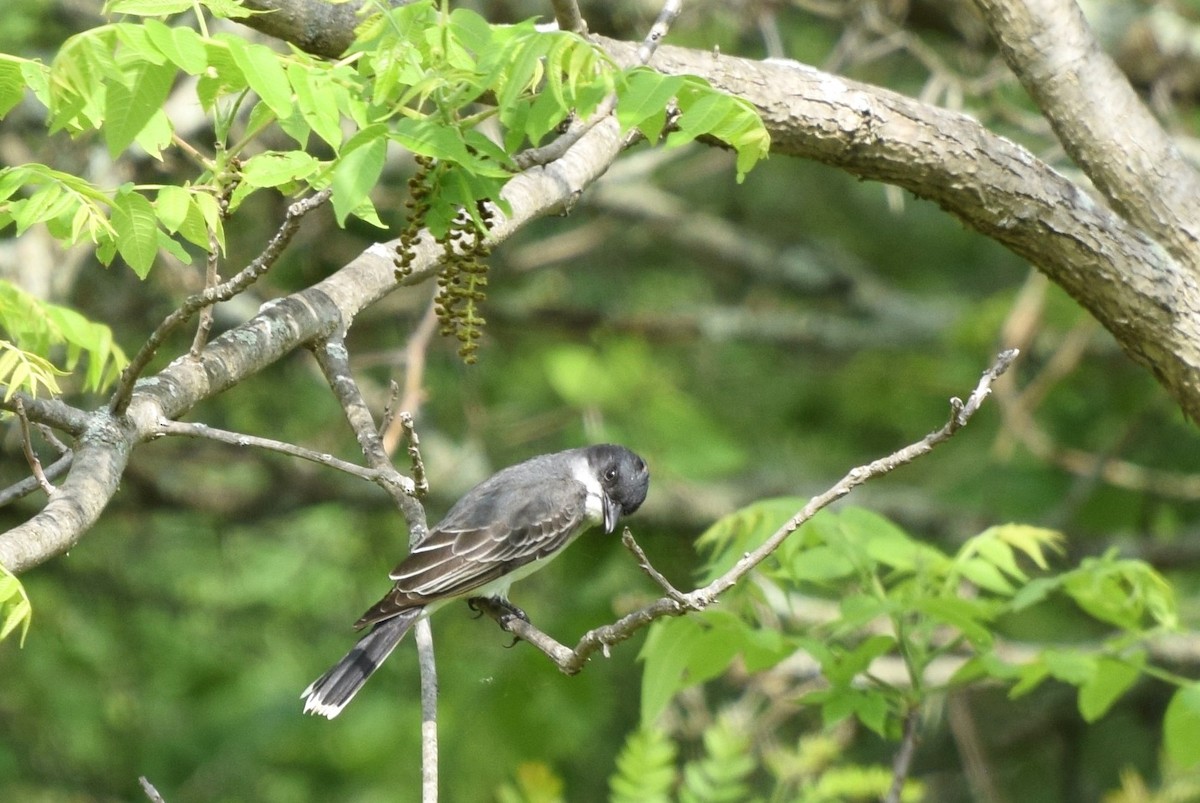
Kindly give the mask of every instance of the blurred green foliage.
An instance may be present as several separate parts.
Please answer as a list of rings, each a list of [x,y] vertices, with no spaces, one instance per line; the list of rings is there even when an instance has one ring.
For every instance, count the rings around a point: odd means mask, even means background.
[[[822,491],[851,467],[917,439],[946,420],[949,396],[966,394],[996,350],[1031,268],[929,205],[820,166],[774,157],[736,185],[733,156],[698,146],[657,154],[639,145],[608,180],[667,192],[687,213],[679,220],[644,217],[600,191],[585,194],[570,216],[532,224],[490,256],[489,321],[476,367],[463,367],[451,341],[430,344],[419,425],[432,485],[431,519],[488,472],[534,454],[597,440],[620,440],[647,456],[653,473],[650,500],[630,525],[653,562],[681,589],[701,576],[695,540],[712,522],[754,500]],[[420,718],[414,648],[406,642],[337,721],[301,717],[298,692],[352,644],[350,624],[382,591],[408,540],[400,518],[377,489],[307,464],[200,442],[165,440],[138,448],[115,502],[74,551],[21,577],[37,615],[22,650],[14,637],[0,643],[0,800],[43,802],[142,800],[136,778],[144,774],[170,802],[418,800]],[[671,735],[640,732],[643,636],[564,678],[539,654],[454,605],[434,619],[440,682],[441,790],[445,801],[638,799],[621,778],[664,789],[651,774],[675,762],[697,767],[737,739],[709,736],[727,705],[765,706],[766,692],[735,671],[675,700]],[[1185,628],[1200,620],[1197,498],[1109,486],[1097,472],[1068,472],[1016,440],[995,399],[965,431],[931,456],[855,492],[854,504],[878,511],[948,555],[990,525],[1017,520],[1063,531],[1069,552],[1057,569],[1118,550],[1152,564],[1173,583]],[[1077,688],[1048,679],[1020,700],[990,688],[934,706],[913,772],[932,800],[978,800],[977,759],[1005,799],[1069,803],[1186,784],[1163,751],[1164,722],[1186,759],[1197,695],[1140,679],[1104,718],[1085,724]],[[1055,443],[1186,476],[1197,471],[1196,434],[1150,378],[1093,326],[1068,373],[1048,371],[1087,316],[1062,294],[1047,287],[1015,374],[1018,384],[1053,376],[1035,409],[1037,423]],[[307,354],[298,353],[192,411],[191,419],[358,459],[358,448]],[[514,600],[564,643],[658,593],[616,540],[592,535],[514,591]],[[889,765],[894,745],[861,728],[823,731],[819,709],[795,705],[796,687],[764,748],[772,773],[821,801],[881,787],[866,769]],[[111,327],[121,348],[134,350],[195,281],[194,269],[172,266],[147,278],[55,265],[64,303]],[[284,259],[246,300],[217,308],[217,329],[240,323],[262,303],[320,279],[373,242],[377,230],[310,218]],[[349,336],[357,373],[377,411],[383,409],[398,352],[427,305],[429,288],[400,291],[359,316]],[[68,32],[94,24],[87,10],[42,2],[4,5],[0,25],[7,52],[50,57]],[[762,56],[765,27],[726,3],[697,3],[671,34],[673,42]],[[33,112],[17,107],[2,136],[69,172],[84,173],[100,140],[39,135]],[[1066,603],[1002,622],[1005,637],[1033,642],[1100,640],[1107,632]],[[821,65],[838,48],[844,25],[787,8],[775,17],[787,55]],[[225,226],[231,269],[254,257],[282,217],[285,201],[253,196]],[[928,75],[912,54],[897,50],[844,72],[915,94]],[[640,39],[650,19],[640,3],[584,4],[592,29]],[[387,164],[373,199],[385,223],[398,228],[410,163]],[[995,55],[934,27],[919,34],[966,73]],[[1029,110],[1023,94],[1002,86],[973,109],[1007,131],[1003,110]],[[181,180],[183,166],[138,160],[123,180],[158,184]],[[685,235],[688,220],[729,223],[735,233],[727,251]],[[544,4],[477,4],[491,20],[545,13]],[[17,442],[5,442],[4,484],[28,473]],[[42,501],[36,497],[0,510],[0,527],[23,521]],[[764,776],[738,771],[722,778],[757,795]],[[189,334],[166,343],[159,364],[188,348]],[[762,666],[780,645],[762,644]],[[693,769],[697,786],[716,771]],[[1091,691],[1100,706],[1112,685]],[[768,259],[740,258],[765,247]]]

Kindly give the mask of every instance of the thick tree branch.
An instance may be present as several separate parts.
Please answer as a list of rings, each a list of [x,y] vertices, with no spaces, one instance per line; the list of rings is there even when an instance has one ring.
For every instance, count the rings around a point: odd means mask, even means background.
[[[1190,417],[1200,420],[1200,291],[1191,261],[1170,254],[1184,244],[1163,234],[1170,217],[1144,232],[1015,143],[990,132],[973,119],[883,89],[825,73],[796,62],[748,60],[664,45],[655,50],[654,67],[664,73],[700,75],[722,90],[747,99],[758,108],[772,136],[772,153],[803,157],[839,167],[859,177],[896,185],[934,202],[966,224],[1029,260],[1090,312],[1137,362],[1148,368]],[[286,10],[286,16],[258,15],[248,23],[267,33],[283,37],[296,27],[290,20],[320,14],[321,0],[251,0],[250,5]],[[1163,170],[1174,161],[1154,133],[1148,144],[1126,137],[1110,140],[1132,150],[1165,156],[1146,173],[1143,190],[1153,196],[1171,176]],[[638,63],[639,44],[594,37],[607,53],[624,66]],[[338,35],[328,29],[321,55],[337,56],[352,40],[349,27]],[[1090,113],[1107,115],[1113,125],[1125,125],[1107,101],[1092,104]],[[1141,162],[1143,156],[1112,151],[1111,159]],[[1191,212],[1174,216],[1189,224],[1182,236],[1191,242]],[[1191,209],[1182,201],[1167,200],[1169,209]],[[1196,194],[1171,188],[1170,193],[1197,199]],[[308,48],[311,39],[296,43]]]
[[[890,91],[824,73],[796,62],[758,62],[662,45],[655,55],[654,67],[669,74],[701,74],[716,87],[756,104],[772,136],[772,151],[816,160],[841,168],[857,176],[894,184],[932,201],[967,224],[1024,257],[1093,314],[1136,361],[1149,368],[1190,417],[1200,419],[1200,287],[1192,271],[1151,238],[1016,143],[991,133],[970,117],[940,109]],[[631,63],[637,57],[635,45],[601,38],[599,43],[621,64]]]
[[[93,525],[117,489],[138,434],[126,419],[114,417],[105,410],[93,414],[85,432],[80,436],[69,471],[44,508],[32,518],[0,535],[0,563],[14,573],[19,573],[73,547]]]
[[[1163,244],[1194,271],[1200,270],[1200,177],[1138,97],[1125,76],[1103,49],[1074,0],[975,0],[1010,67],[1048,119],[1067,152],[1121,214]]]

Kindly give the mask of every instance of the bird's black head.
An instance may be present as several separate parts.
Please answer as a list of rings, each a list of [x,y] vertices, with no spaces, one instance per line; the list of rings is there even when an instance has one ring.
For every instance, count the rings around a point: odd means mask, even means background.
[[[649,472],[645,462],[640,456],[625,447],[609,444],[587,447],[588,461],[600,483],[605,495],[604,528],[611,533],[615,528],[619,515],[629,515],[636,511],[644,501],[647,495],[649,482]]]

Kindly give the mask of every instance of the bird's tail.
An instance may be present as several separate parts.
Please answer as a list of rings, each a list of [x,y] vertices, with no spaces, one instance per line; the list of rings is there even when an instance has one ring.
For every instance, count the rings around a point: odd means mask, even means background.
[[[304,712],[318,714],[330,719],[335,718],[394,649],[424,610],[420,607],[405,610],[393,617],[381,622],[359,640],[352,650],[328,671],[305,689],[301,696],[305,701]]]

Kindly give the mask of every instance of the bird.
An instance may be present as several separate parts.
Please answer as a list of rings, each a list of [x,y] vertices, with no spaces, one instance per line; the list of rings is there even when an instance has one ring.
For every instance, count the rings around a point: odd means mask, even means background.
[[[606,534],[614,531],[620,517],[634,513],[647,497],[650,473],[644,460],[626,446],[600,444],[541,455],[503,469],[469,490],[389,574],[395,586],[355,622],[354,629],[371,628],[342,659],[303,691],[304,712],[332,719],[338,716],[416,622],[452,600],[486,598],[512,614],[527,620],[523,611],[508,602],[509,585],[544,566],[585,531],[600,524]]]

